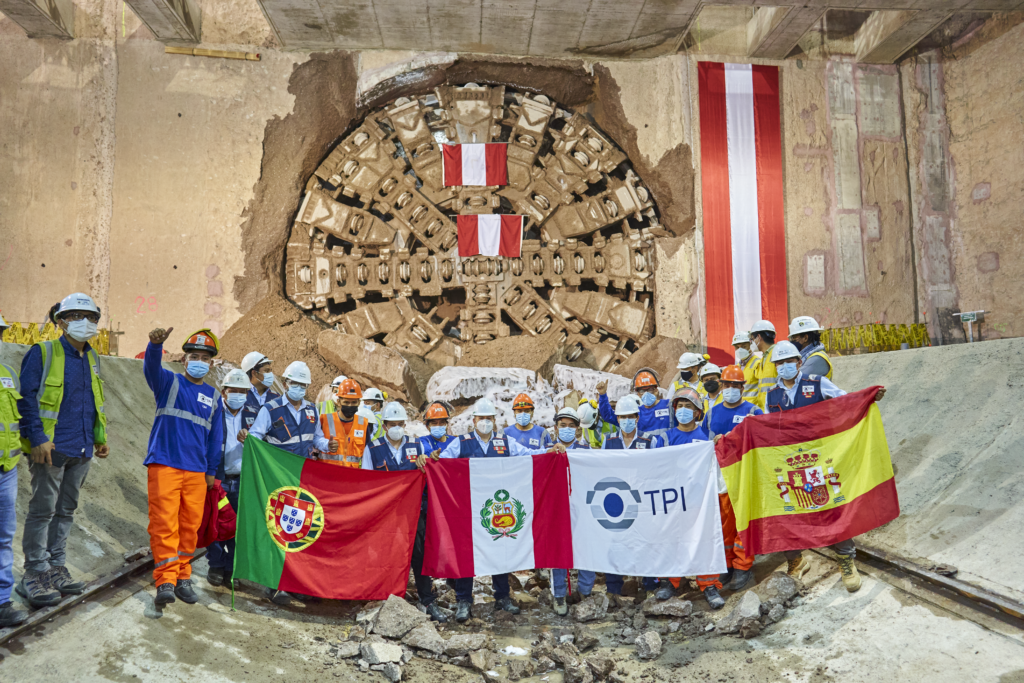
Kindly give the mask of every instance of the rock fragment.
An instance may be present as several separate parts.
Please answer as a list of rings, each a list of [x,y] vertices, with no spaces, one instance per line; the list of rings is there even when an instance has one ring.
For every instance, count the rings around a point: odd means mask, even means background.
[[[360,647],[360,653],[363,659],[371,665],[388,663],[389,662],[400,662],[403,654],[402,648],[398,645],[383,643],[371,643],[363,642]]]
[[[660,656],[662,649],[662,641],[660,636],[654,631],[646,631],[635,638],[636,653],[641,660],[652,660]]]
[[[509,659],[507,666],[509,681],[517,681],[523,678],[528,678],[534,676],[534,665],[529,660],[519,659]]]
[[[591,595],[578,604],[574,605],[570,608],[570,615],[572,619],[578,622],[582,622],[593,621],[605,617],[607,614],[609,602],[608,596],[604,593]]]
[[[599,639],[597,635],[589,628],[581,623],[576,623],[573,628],[574,644],[579,651],[583,652],[598,645]]]
[[[360,654],[360,647],[359,643],[348,641],[338,643],[336,657],[344,659],[354,657]]]
[[[387,679],[392,683],[398,683],[402,678],[402,669],[397,663],[389,662],[383,666],[382,672]]]
[[[422,612],[402,598],[392,594],[380,609],[373,627],[373,632],[388,638],[401,638],[415,627],[429,620],[429,616]]]
[[[642,605],[643,614],[650,616],[661,616],[684,617],[691,615],[693,610],[691,602],[679,597],[673,597],[665,601],[658,601],[653,597],[647,599]]]
[[[586,658],[586,662],[593,674],[595,680],[599,681],[603,681],[607,679],[614,669],[615,663],[610,657],[602,656],[594,656]]]
[[[427,650],[436,654],[441,654],[445,652],[446,643],[442,637],[438,633],[434,624],[428,621],[414,628],[402,639],[402,643],[409,646],[423,650]]]
[[[486,636],[479,633],[453,635],[446,643],[444,653],[450,657],[457,656],[466,655],[471,652],[483,648],[486,643]]]
[[[758,595],[752,591],[746,591],[740,601],[730,614],[718,621],[715,627],[720,633],[727,634],[738,632],[746,621],[757,621],[760,616],[760,609],[761,601]]]

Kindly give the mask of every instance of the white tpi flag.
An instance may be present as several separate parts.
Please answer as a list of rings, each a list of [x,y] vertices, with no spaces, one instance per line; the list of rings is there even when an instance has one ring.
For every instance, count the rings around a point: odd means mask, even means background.
[[[727,570],[717,488],[718,466],[712,442],[702,442],[647,451],[627,450],[572,450],[568,452],[571,482],[570,505],[574,562],[575,568],[631,576],[662,577],[680,577],[723,573]]]

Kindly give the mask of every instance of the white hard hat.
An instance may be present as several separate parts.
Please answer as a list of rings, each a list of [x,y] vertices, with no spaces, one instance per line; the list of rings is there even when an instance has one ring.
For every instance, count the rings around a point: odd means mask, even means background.
[[[389,402],[383,407],[382,417],[383,421],[406,421],[408,418],[406,411],[400,403],[396,402]]]
[[[576,410],[575,410],[570,407],[563,407],[555,416],[555,422],[564,417],[570,418],[579,424],[581,420]],[[589,408],[589,404],[587,404]]]
[[[681,355],[677,365],[677,369],[683,369],[696,366],[701,364],[704,362],[704,358],[698,354],[690,352],[686,352]]]
[[[616,416],[626,416],[639,414],[639,403],[635,397],[630,394],[619,399],[615,407],[615,412]]]
[[[770,321],[764,320],[760,320],[751,327],[750,334],[761,332],[770,332],[775,333],[776,331],[774,325]]]
[[[63,314],[70,311],[85,311],[92,312],[99,314],[100,310],[96,305],[93,299],[89,295],[82,293],[74,293],[64,298],[61,302],[57,315],[58,317]]]
[[[270,363],[272,361],[261,353],[256,351],[253,351],[246,354],[243,359],[241,365],[241,370],[246,373],[264,363]]]
[[[301,361],[294,361],[288,365],[283,375],[284,378],[295,382],[301,384],[307,385],[311,384],[311,374],[309,369],[305,363]]]
[[[780,341],[773,347],[771,358],[772,363],[790,359],[799,359],[801,356],[799,351],[793,343],[786,341]]]
[[[372,402],[377,401],[382,402],[384,401],[384,397],[382,393],[379,389],[375,388],[370,388],[363,392],[362,399],[363,402]]]
[[[745,343],[750,343],[750,338],[748,332],[736,332],[732,340],[732,344],[735,345]]]
[[[222,388],[236,388],[247,389],[251,388],[251,383],[246,374],[246,373],[239,369],[231,369],[225,376],[222,382]]]
[[[814,318],[809,316],[798,316],[791,321],[789,328],[789,337],[791,338],[795,335],[822,331],[822,328]]]
[[[340,375],[333,379],[332,384],[331,383],[332,388],[337,388],[344,380],[348,379],[347,376]]]
[[[0,315],[0,329],[5,329],[10,327],[10,326],[4,319],[2,315]]]
[[[712,363],[706,363],[701,369],[698,373],[699,377],[703,377],[709,374],[717,374],[721,375],[722,371],[720,367]]]
[[[479,399],[475,405],[473,413],[473,416],[487,416],[491,417],[496,416],[496,410],[494,405],[489,399]]]
[[[580,405],[578,409],[578,415],[580,423],[582,426],[589,429],[595,422],[597,417],[597,410],[587,402]]]
[[[364,404],[360,404],[360,406],[358,407],[356,415],[360,416],[366,419],[374,424],[377,424],[377,418],[370,408]]]

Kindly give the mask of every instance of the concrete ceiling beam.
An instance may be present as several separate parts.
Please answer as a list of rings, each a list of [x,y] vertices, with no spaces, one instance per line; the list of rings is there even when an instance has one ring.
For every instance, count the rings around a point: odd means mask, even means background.
[[[873,12],[855,34],[854,41],[856,61],[866,63],[889,64],[893,63],[952,15],[953,10],[927,10],[923,11],[903,10],[882,10]]]
[[[51,38],[70,39],[74,38],[74,8],[72,0],[0,0],[0,12],[23,28],[30,38]]]
[[[198,44],[201,40],[201,11],[196,0],[124,0],[127,4],[158,40],[165,43],[183,44]]]
[[[820,21],[826,10],[826,7],[795,6],[791,7],[759,7],[747,25],[748,53],[750,57],[773,59],[785,59],[805,33]]]

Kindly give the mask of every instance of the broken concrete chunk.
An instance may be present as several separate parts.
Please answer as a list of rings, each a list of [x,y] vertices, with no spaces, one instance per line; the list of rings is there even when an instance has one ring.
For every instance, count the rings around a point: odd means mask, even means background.
[[[579,651],[582,652],[598,645],[599,641],[598,637],[591,629],[584,625],[576,623],[573,628],[574,644]]]
[[[397,663],[389,662],[383,666],[382,672],[387,679],[392,683],[398,683],[402,678],[402,669]]]
[[[732,612],[717,622],[715,628],[720,632],[724,634],[735,633],[740,630],[741,623],[745,620],[757,620],[760,616],[760,608],[761,600],[755,592],[748,591],[744,593],[739,602]]]
[[[438,633],[434,624],[429,621],[413,628],[402,640],[402,643],[411,647],[429,651],[438,654],[444,653],[446,644],[443,638]]]
[[[593,621],[602,618],[606,616],[609,604],[609,600],[606,593],[601,593],[592,595],[570,608],[570,615],[573,620],[581,622]]]
[[[453,635],[447,642],[445,648],[445,654],[450,657],[466,655],[472,651],[480,649],[486,644],[486,636],[479,633]]]
[[[509,659],[507,665],[508,677],[510,681],[517,681],[522,678],[528,678],[534,676],[534,665],[529,660],[517,659]]]
[[[765,618],[767,623],[770,624],[776,623],[782,619],[785,615],[787,610],[783,605],[777,604],[772,607]]]
[[[474,651],[469,654],[469,666],[474,669],[482,673],[493,669],[499,664],[499,658],[495,653],[482,649]]]
[[[787,574],[782,572],[775,572],[757,588],[757,592],[762,600],[766,601],[773,600],[780,603],[790,599],[799,593],[800,587],[796,580],[791,577]]]
[[[325,330],[317,337],[318,351],[325,360],[339,369],[343,374],[363,377],[377,388],[391,392],[400,392],[412,405],[421,406],[423,399],[408,363],[399,352],[376,343],[372,340],[331,330]]]
[[[610,657],[600,656],[596,656],[585,659],[587,664],[593,673],[595,680],[602,681],[608,678],[614,669],[615,663]]]
[[[579,665],[583,660],[578,649],[571,643],[563,643],[553,650],[552,658],[566,669],[570,667]]]
[[[428,616],[402,598],[391,594],[380,610],[373,628],[373,632],[389,638],[401,638],[415,627],[430,620]]]
[[[337,643],[337,658],[349,658],[354,657],[360,654],[360,647],[359,643],[349,641]]]
[[[639,658],[643,660],[652,660],[660,656],[662,649],[662,641],[660,636],[654,631],[646,631],[638,636],[635,641],[636,652]]]
[[[371,624],[377,616],[384,603],[383,601],[367,602],[360,611],[356,615],[355,620],[357,624]]]
[[[642,630],[647,627],[648,623],[647,619],[642,612],[637,612],[632,620],[632,627],[638,631]]]
[[[537,660],[536,673],[541,673],[553,670],[558,666],[555,661],[549,657],[541,655]]]
[[[582,662],[572,666],[566,666],[564,670],[564,681],[567,683],[594,683],[594,678],[593,673],[590,668],[586,663]]]
[[[658,601],[653,597],[646,600],[642,606],[643,613],[648,616],[662,616],[685,617],[692,614],[692,602],[679,597],[673,597],[665,601]]]
[[[364,642],[360,647],[360,651],[362,658],[370,664],[383,664],[389,662],[397,662],[401,661],[403,652],[401,647],[397,645],[382,643],[368,643]]]

